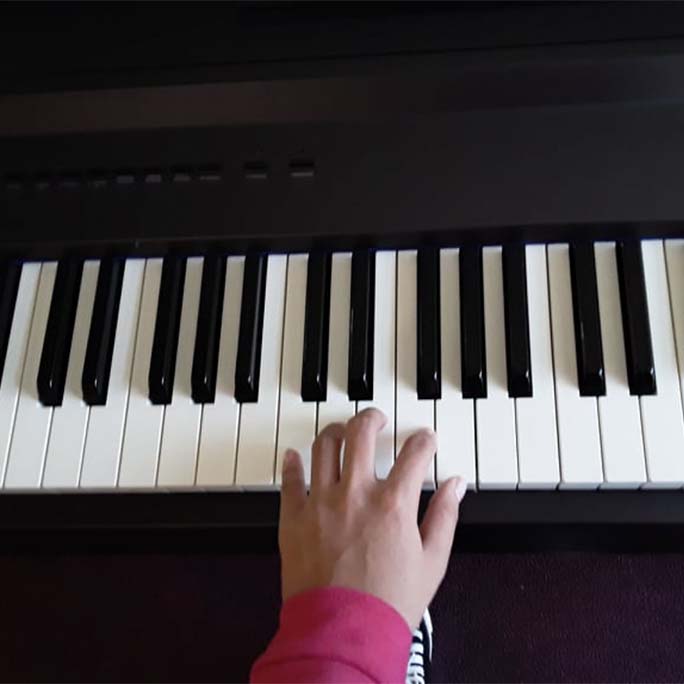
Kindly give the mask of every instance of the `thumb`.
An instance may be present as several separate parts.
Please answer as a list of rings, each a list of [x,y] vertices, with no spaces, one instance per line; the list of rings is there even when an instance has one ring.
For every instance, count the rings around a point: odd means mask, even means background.
[[[445,482],[432,497],[420,527],[424,550],[432,567],[439,569],[441,578],[446,570],[447,565],[453,542],[455,529],[458,521],[459,505],[465,494],[467,484],[464,478],[456,477]]]
[[[281,523],[290,516],[296,514],[305,503],[307,496],[304,472],[300,454],[296,450],[289,449],[285,452],[282,469],[282,475],[280,515],[280,521]]]

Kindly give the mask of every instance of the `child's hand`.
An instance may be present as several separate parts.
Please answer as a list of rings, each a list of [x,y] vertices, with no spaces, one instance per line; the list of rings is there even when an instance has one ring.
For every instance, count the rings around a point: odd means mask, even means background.
[[[297,452],[287,451],[283,467],[279,536],[282,565],[283,600],[307,589],[326,586],[342,586],[373,594],[393,606],[406,620],[412,630],[416,627],[445,574],[458,516],[459,503],[465,493],[466,482],[458,477],[442,485],[433,496],[420,528],[416,522],[419,498],[427,468],[436,450],[435,434],[429,430],[418,432],[406,441],[387,480],[377,480],[375,476],[375,448],[377,435],[387,419],[379,410],[366,409],[344,424],[331,424],[323,430],[313,444],[310,495],[307,495],[301,459]],[[339,464],[344,441],[343,468]]]

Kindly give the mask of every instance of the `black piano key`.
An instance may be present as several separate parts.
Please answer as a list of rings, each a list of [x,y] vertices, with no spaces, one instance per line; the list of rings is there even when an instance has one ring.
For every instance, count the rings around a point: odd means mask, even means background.
[[[304,401],[325,401],[327,393],[328,357],[331,271],[332,253],[312,253],[308,259],[303,352],[301,396]]]
[[[348,394],[351,401],[373,400],[374,336],[375,280],[375,252],[371,250],[356,250],[352,255],[351,275],[350,324],[348,374]]]
[[[0,382],[1,384],[6,355],[15,307],[18,289],[21,273],[21,264],[14,260],[6,260],[0,264]]]
[[[622,241],[617,243],[617,260],[627,372],[630,391],[631,395],[649,395],[656,394],[656,377],[653,354],[641,245],[638,240]]]
[[[68,258],[59,262],[55,279],[39,368],[37,381],[38,397],[45,406],[60,406],[62,403],[68,366],[83,268],[83,260],[78,258]]]
[[[268,256],[251,254],[245,259],[238,345],[235,375],[235,397],[238,402],[258,402],[265,297]]]
[[[191,379],[193,400],[197,403],[213,403],[215,398],[220,336],[221,330],[226,270],[226,258],[222,256],[211,256],[204,259],[201,290]]]
[[[487,380],[485,334],[482,247],[461,247],[459,276],[460,292],[461,351],[462,377],[462,393],[464,398],[487,398]]]
[[[435,248],[423,248],[418,250],[417,257],[417,391],[418,399],[441,399],[441,344],[440,311],[440,259],[439,250]]]
[[[605,396],[605,375],[604,368],[594,249],[593,242],[580,242],[570,245],[570,264],[578,379],[580,396]]]
[[[532,388],[532,378],[526,270],[525,245],[520,244],[505,245],[502,253],[505,318],[506,352],[508,387],[509,397],[531,397],[533,393]]]
[[[100,265],[82,377],[82,388],[84,401],[90,405],[102,405],[106,404],[116,332],[125,264],[124,260],[116,258],[109,258],[102,261]]]
[[[149,374],[149,399],[154,404],[169,404],[172,400],[178,342],[186,269],[186,258],[174,256],[166,256],[163,263]]]

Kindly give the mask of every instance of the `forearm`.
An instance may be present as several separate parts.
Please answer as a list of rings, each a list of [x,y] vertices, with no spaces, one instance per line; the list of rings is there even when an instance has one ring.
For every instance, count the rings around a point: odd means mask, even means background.
[[[251,681],[255,684],[270,682],[317,682],[324,684],[343,682],[403,682],[405,678],[411,635],[408,625],[402,616],[387,603],[371,595],[340,587],[329,587],[303,592],[287,600],[282,607],[279,630],[266,650],[254,664],[251,673]]]

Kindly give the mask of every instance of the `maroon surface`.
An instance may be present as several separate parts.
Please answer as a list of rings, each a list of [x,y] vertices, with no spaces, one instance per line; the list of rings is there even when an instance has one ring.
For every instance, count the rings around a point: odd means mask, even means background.
[[[4,680],[70,680],[237,681],[245,679],[252,659],[263,648],[276,624],[279,586],[277,557],[271,556],[46,556],[0,558],[0,677]],[[637,556],[588,554],[536,554],[532,555],[464,555],[454,558],[445,582],[432,608],[436,630],[435,679],[441,681],[679,681],[684,677],[684,555]]]

